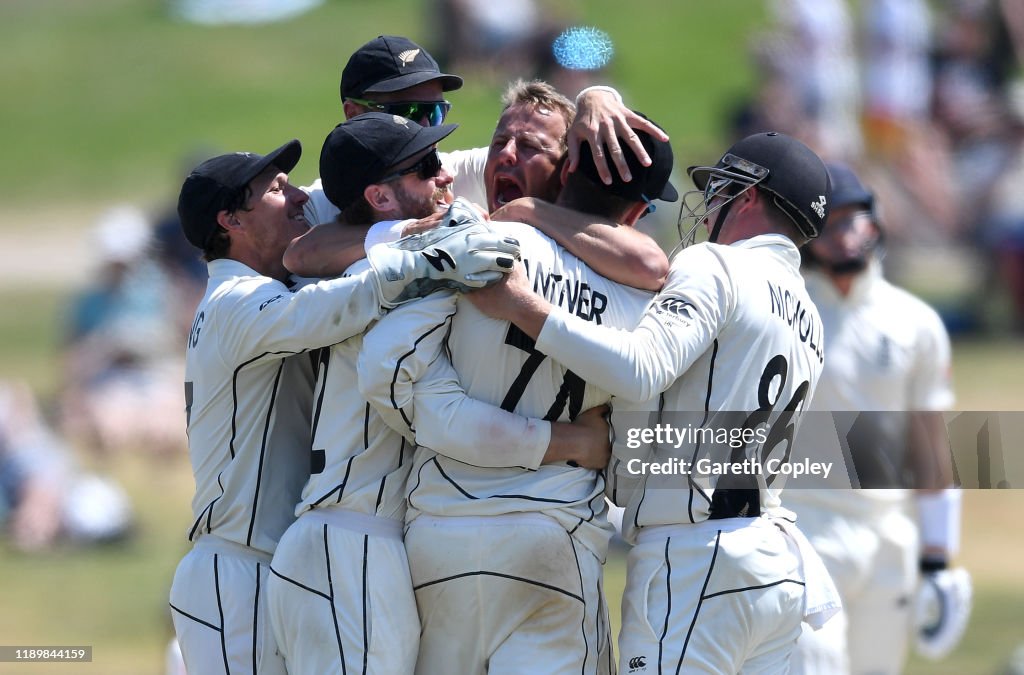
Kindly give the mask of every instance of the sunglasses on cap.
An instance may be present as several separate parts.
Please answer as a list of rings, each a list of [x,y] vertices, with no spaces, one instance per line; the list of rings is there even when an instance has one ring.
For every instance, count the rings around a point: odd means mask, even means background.
[[[451,108],[451,103],[447,101],[432,101],[410,102],[380,103],[364,99],[348,98],[348,100],[373,110],[406,118],[421,124],[425,119],[429,126],[439,126],[443,124]]]
[[[377,183],[384,183],[396,180],[418,171],[418,177],[422,180],[427,180],[438,176],[442,168],[442,164],[436,149],[433,149],[418,161],[411,166],[386,175],[377,181]]]

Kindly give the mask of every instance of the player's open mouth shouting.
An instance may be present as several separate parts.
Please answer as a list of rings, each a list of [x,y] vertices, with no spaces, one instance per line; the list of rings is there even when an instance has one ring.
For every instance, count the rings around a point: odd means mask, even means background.
[[[492,211],[524,195],[523,187],[517,178],[508,174],[498,174],[493,177],[490,193],[493,196]]]

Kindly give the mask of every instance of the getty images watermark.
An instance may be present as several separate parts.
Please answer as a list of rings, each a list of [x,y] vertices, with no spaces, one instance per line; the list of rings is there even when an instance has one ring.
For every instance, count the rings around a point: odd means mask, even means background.
[[[920,427],[922,413],[899,411],[804,412],[798,420],[792,413],[767,411],[743,412],[662,411],[653,413],[619,410],[614,411],[616,473],[659,478],[652,484],[648,477],[647,487],[673,489],[707,477],[711,484],[747,477],[763,478],[768,486],[785,484],[786,489],[851,488],[916,488],[928,475],[952,473],[953,483],[964,488],[998,489],[1024,486],[1024,453],[1020,452],[1020,439],[1024,437],[1024,411],[957,411],[924,414],[937,415],[946,436],[940,440],[948,446],[948,453],[921,457],[910,452],[908,440]]]
[[[675,457],[651,461],[633,457],[625,461],[626,472],[634,475],[725,476],[755,476],[767,474],[797,477],[805,475],[822,476],[827,479],[832,472],[833,462],[812,461],[809,457],[794,462],[781,457],[770,457],[763,461],[753,458],[746,458],[738,460],[716,460],[711,457],[701,457],[694,459]],[[743,427],[696,427],[689,425],[678,427],[665,423],[658,423],[651,427],[627,428],[625,446],[631,450],[641,449],[644,445],[679,450],[685,447],[728,448],[737,450],[751,446],[764,447],[769,439],[769,426],[762,425],[755,428]]]

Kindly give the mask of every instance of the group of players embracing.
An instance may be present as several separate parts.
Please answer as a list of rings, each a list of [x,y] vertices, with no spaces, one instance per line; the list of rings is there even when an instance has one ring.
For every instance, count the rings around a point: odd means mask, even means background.
[[[689,167],[694,189],[681,195],[672,184],[673,153],[665,132],[606,87],[585,88],[573,102],[539,80],[509,85],[490,146],[442,153],[435,146],[454,132],[444,94],[462,86],[462,78],[441,72],[427,51],[405,38],[382,35],[356,50],[342,72],[341,93],[346,119],[327,134],[319,159],[320,180],[301,190],[287,181],[302,152],[297,140],[264,155],[241,152],[214,157],[196,167],[183,184],[178,208],[185,234],[208,262],[210,280],[187,344],[185,392],[190,452],[196,483],[189,551],[177,568],[169,600],[188,673],[510,673],[786,672],[804,624],[817,629],[840,610],[839,594],[824,563],[781,500],[781,479],[759,472],[730,477],[637,475],[625,469],[632,463],[737,453],[787,454],[828,360],[771,306],[774,292],[796,299],[819,336],[823,325],[801,275],[801,247],[821,234],[835,205],[829,167],[799,140],[771,131],[739,140],[713,165]],[[759,443],[738,449],[692,442],[676,447],[629,443],[614,430],[664,423],[759,429]],[[609,502],[622,509],[622,535],[631,544],[616,663],[601,571],[610,541]],[[681,248],[671,259],[635,225],[659,204],[681,201]]]

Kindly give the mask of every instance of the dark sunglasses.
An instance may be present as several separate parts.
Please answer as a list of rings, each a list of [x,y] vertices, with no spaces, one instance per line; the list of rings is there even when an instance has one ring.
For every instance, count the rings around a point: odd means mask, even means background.
[[[433,149],[413,165],[404,169],[388,174],[377,181],[379,183],[384,183],[396,180],[406,175],[416,172],[421,180],[427,180],[438,176],[442,168],[442,164],[436,149]]]
[[[451,102],[445,101],[380,103],[364,99],[350,98],[348,100],[371,109],[389,114],[396,115],[420,123],[425,119],[429,126],[440,126],[444,121],[451,108]]]

